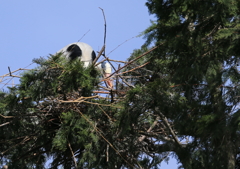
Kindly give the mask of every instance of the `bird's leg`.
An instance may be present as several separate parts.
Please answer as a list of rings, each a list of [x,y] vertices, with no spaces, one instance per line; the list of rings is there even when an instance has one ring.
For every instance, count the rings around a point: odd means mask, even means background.
[[[112,79],[111,80],[110,78],[106,80],[107,86],[112,89],[113,88],[113,84]],[[105,73],[105,78],[109,77],[110,75],[110,73]]]

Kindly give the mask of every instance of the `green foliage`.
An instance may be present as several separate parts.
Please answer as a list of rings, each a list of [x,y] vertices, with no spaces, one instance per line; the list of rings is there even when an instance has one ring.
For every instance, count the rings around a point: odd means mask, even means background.
[[[33,60],[40,66],[24,73],[19,85],[10,89],[8,93],[0,93],[0,124],[5,125],[0,128],[0,149],[5,159],[10,159],[9,167],[21,166],[21,168],[44,168],[44,163],[50,158],[54,159],[50,166],[55,169],[60,166],[67,168],[76,167],[83,168],[160,168],[162,160],[168,161],[170,153],[177,159],[182,168],[190,169],[201,168],[239,168],[240,125],[239,100],[240,102],[239,70],[236,64],[239,60],[240,47],[239,34],[240,1],[234,0],[211,0],[207,1],[193,0],[148,0],[146,4],[150,14],[155,15],[157,21],[152,21],[152,25],[144,31],[144,36],[147,42],[139,49],[134,50],[128,61],[139,58],[125,67],[122,78],[127,80],[117,80],[117,89],[110,92],[115,102],[111,104],[108,98],[103,99],[94,95],[92,90],[96,89],[99,73],[92,67],[84,68],[82,63],[77,60],[70,62],[58,55],[52,56],[46,60],[41,58]],[[150,52],[152,44],[157,47]]]
[[[92,67],[84,68],[82,63],[77,60],[70,62],[59,55],[51,56],[46,60],[42,58],[33,60],[40,66],[32,70],[24,72],[20,80],[20,84],[12,88],[9,88],[9,93],[0,92],[0,114],[1,112],[0,124],[5,125],[0,128],[0,141],[1,143],[0,150],[4,156],[4,159],[8,159],[9,168],[43,168],[47,160],[53,159],[51,167],[56,168],[61,165],[65,168],[70,168],[75,165],[72,155],[74,153],[76,162],[78,166],[83,166],[86,168],[91,168],[95,166],[102,160],[101,155],[106,147],[99,147],[100,142],[106,144],[100,136],[99,132],[105,131],[107,136],[111,136],[111,130],[107,133],[106,129],[115,128],[109,123],[109,119],[104,115],[103,111],[111,111],[110,116],[112,116],[114,108],[97,106],[94,104],[109,104],[108,100],[91,99],[93,90],[98,82],[99,72]],[[71,102],[73,100],[84,98],[90,96],[88,102],[77,103]],[[64,102],[70,100],[71,103]]]
[[[156,21],[152,21],[152,25],[145,32],[146,43],[140,50],[135,50],[129,60],[134,59],[150,49],[149,45],[153,45],[159,46],[154,51],[137,60],[133,65],[128,66],[126,71],[150,61],[146,66],[130,72],[126,75],[133,77],[128,81],[136,86],[134,89],[129,90],[125,101],[125,107],[122,113],[120,126],[123,128],[125,134],[139,139],[142,133],[147,138],[139,144],[148,148],[147,155],[139,162],[146,167],[152,166],[149,161],[154,157],[162,159],[161,155],[169,151],[175,152],[177,158],[184,168],[234,168],[240,144],[239,139],[239,127],[235,126],[240,123],[238,114],[239,104],[239,73],[236,64],[239,59],[239,2],[234,0],[228,1],[213,0],[209,1],[194,1],[178,0],[174,1],[166,0],[149,0],[146,4],[150,13],[156,15]],[[152,128],[150,133],[145,133],[144,124],[153,125],[154,120],[160,118],[158,125],[159,130]],[[184,143],[185,138],[190,138],[190,142]],[[158,151],[152,151],[158,155],[151,153],[152,148]],[[166,118],[170,128],[166,127]],[[171,129],[175,132],[176,136],[172,135]],[[176,140],[184,140],[179,144]],[[136,148],[132,145],[132,149]]]
[[[68,93],[74,91],[79,91],[79,86],[83,87],[81,89],[83,96],[88,96],[90,95],[95,83],[97,83],[96,78],[98,76],[98,72],[91,67],[87,68],[83,68],[83,63],[77,60],[70,62],[64,58],[60,57],[60,54],[55,56],[51,56],[48,60],[41,59],[43,58],[33,60],[36,63],[41,65],[35,69],[25,72],[22,77],[20,81],[19,89],[21,90],[20,97],[30,97],[34,100],[40,100],[48,96],[58,96],[61,94]]]

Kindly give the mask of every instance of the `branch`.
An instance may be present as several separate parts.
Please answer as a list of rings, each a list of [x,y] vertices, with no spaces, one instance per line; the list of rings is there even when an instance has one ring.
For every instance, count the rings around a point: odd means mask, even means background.
[[[154,122],[147,131],[148,132],[150,132],[157,124],[160,118],[158,115],[156,119]],[[143,136],[139,137],[138,141],[141,142],[147,137],[145,135],[141,135]]]
[[[8,149],[0,153],[3,154],[4,154],[13,148],[21,144],[22,144],[31,139],[31,137],[30,139],[27,135],[20,143],[14,145]]]
[[[151,62],[148,62],[144,63],[144,64],[139,66],[127,71],[117,74],[115,75],[118,75],[128,73],[140,68],[141,68],[150,63]]]
[[[125,159],[117,149],[118,148],[115,148],[113,144],[112,144],[104,137],[102,133],[103,133],[100,129],[93,124],[93,122],[92,122],[86,117],[85,116],[74,104],[75,108],[82,117],[94,128],[95,128],[96,134],[97,132],[100,136],[101,137],[105,140],[110,147],[123,159],[129,166],[133,167],[133,165]]]
[[[182,147],[182,145],[179,141],[177,137],[171,127],[166,117],[160,112],[159,113],[161,117],[161,118],[167,126],[167,127],[169,130],[173,138],[177,144],[181,147]]]
[[[12,76],[11,71],[9,65],[8,68],[10,76]]]
[[[105,16],[104,11],[103,9],[99,7],[102,11],[104,19],[104,47],[106,43],[106,20]],[[104,51],[104,56],[105,54],[105,49]]]
[[[72,155],[75,165],[76,169],[77,168],[77,164],[76,159],[72,150],[70,143],[68,141],[68,145]]]
[[[132,60],[122,67],[117,70],[118,71],[119,71],[126,67],[130,64],[134,62],[144,56],[151,52],[160,46],[160,45],[154,47],[153,48],[146,52],[136,58]],[[113,73],[109,76],[107,77],[109,77],[113,76],[116,72],[116,69],[114,73]],[[162,42],[161,46],[163,44]]]
[[[8,122],[1,124],[0,127],[4,126],[10,123],[11,122]]]
[[[102,48],[95,59],[92,64],[94,65],[97,66],[96,62],[97,62],[97,61],[100,57],[105,49],[105,45],[104,44]],[[95,64],[96,64],[96,65],[95,65]]]
[[[0,115],[1,117],[6,118],[15,118],[15,116],[5,116],[1,114]]]

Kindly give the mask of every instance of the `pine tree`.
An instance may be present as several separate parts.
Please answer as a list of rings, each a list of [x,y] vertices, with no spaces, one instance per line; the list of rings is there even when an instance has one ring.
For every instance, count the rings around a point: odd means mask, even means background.
[[[20,80],[20,84],[10,88],[8,93],[0,92],[0,104],[1,120],[0,137],[1,147],[0,145],[1,157],[3,160],[1,164],[8,162],[9,168],[43,168],[47,161],[52,159],[51,168],[57,168],[61,166],[64,168],[112,168],[117,165],[122,165],[123,158],[116,154],[118,151],[113,144],[114,134],[116,126],[113,122],[119,108],[118,104],[109,104],[112,102],[107,98],[101,97],[97,95],[93,95],[93,91],[99,82],[99,72],[93,67],[84,68],[82,63],[78,60],[70,62],[59,55],[51,56],[47,59],[40,58],[34,60],[39,66],[32,70],[24,72]]]
[[[239,131],[240,114],[239,107],[240,90],[239,83],[240,76],[237,65],[240,57],[239,40],[240,25],[239,20],[240,3],[236,0],[210,0],[206,1],[194,0],[148,0],[146,4],[150,13],[155,15],[157,19],[144,33],[147,43],[140,49],[135,49],[122,70],[117,72],[116,89],[109,92],[112,99],[95,95],[94,90],[99,88],[99,73],[94,67],[84,68],[82,63],[77,61],[69,62],[58,56],[50,56],[47,60],[40,58],[33,61],[40,66],[30,71],[26,71],[22,76],[19,85],[9,88],[9,92],[0,92],[0,140],[1,164],[8,163],[9,168],[44,168],[45,162],[52,158],[51,168],[55,169],[60,166],[66,168],[160,168],[163,160],[168,161],[169,157],[175,157],[185,169],[205,168],[239,168],[239,148],[240,144]]]
[[[148,0],[147,5],[150,13],[155,15],[157,19],[146,31],[145,37],[147,38],[146,45],[154,44],[158,47],[153,52],[149,58],[148,68],[153,71],[148,82],[129,92],[128,99],[133,104],[129,105],[129,125],[140,125],[138,120],[145,116],[145,119],[159,119],[168,130],[166,139],[163,135],[152,135],[152,137],[146,137],[146,145],[153,138],[152,145],[148,144],[158,155],[149,153],[148,161],[165,153],[169,151],[173,152],[183,168],[235,168],[236,159],[239,152],[239,121],[240,117],[239,104],[239,83],[240,75],[236,66],[239,59],[239,12],[240,2],[233,0],[212,0],[208,1],[186,0]]]

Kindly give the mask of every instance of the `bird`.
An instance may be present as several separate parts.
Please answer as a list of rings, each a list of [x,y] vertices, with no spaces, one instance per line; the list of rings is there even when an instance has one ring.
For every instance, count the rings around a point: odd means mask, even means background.
[[[86,67],[87,67],[93,64],[93,62],[96,58],[96,54],[92,47],[89,45],[83,42],[74,42],[64,47],[56,53],[61,53],[63,57],[64,57],[71,61],[77,59],[78,59],[83,62],[83,66]],[[104,78],[106,78],[110,76],[112,72],[111,67],[112,66],[108,63],[110,62],[103,62],[100,64],[95,64],[97,65],[96,67],[101,73]],[[109,77],[106,81],[106,83],[109,88],[113,88],[113,83],[111,79]]]
[[[5,165],[1,168],[4,169],[8,169],[8,167],[9,166]]]

